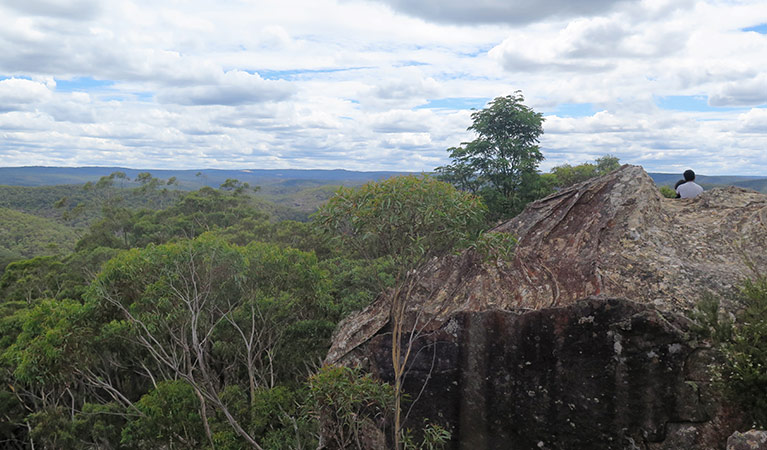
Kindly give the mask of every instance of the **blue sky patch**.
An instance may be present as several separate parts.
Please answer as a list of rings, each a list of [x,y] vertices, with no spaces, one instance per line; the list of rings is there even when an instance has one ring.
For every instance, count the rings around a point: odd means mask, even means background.
[[[128,102],[132,101],[143,102],[151,102],[154,98],[154,94],[151,92],[134,92],[130,93],[126,93],[115,95],[110,95],[99,97],[101,101],[111,101]]]
[[[409,61],[404,61],[394,66],[397,67],[405,67],[424,66],[429,66],[430,64],[429,63],[418,61],[413,60]]]
[[[425,104],[417,106],[415,109],[440,109],[455,110],[478,109],[483,109],[491,99],[489,98],[461,97],[454,97],[450,98],[431,99]]]
[[[136,96],[137,101],[147,102],[152,101],[154,97],[154,94],[150,92],[137,92],[133,94]]]
[[[68,80],[56,79],[56,90],[63,92],[88,91],[103,88],[108,88],[115,84],[112,80],[99,80],[89,77],[80,77]]]
[[[18,79],[31,80],[31,78],[32,77],[15,75],[16,76],[0,76],[0,81],[2,81],[10,79]]]
[[[750,27],[744,28],[743,27],[742,31],[747,32],[754,32],[767,35],[767,23],[766,23]]]
[[[271,80],[294,80],[305,75],[323,74],[366,69],[370,69],[373,67],[351,67],[349,68],[321,69],[302,69],[280,70],[265,70],[247,71],[250,73],[256,73],[264,79]]]
[[[656,97],[656,104],[662,109],[682,111],[712,111],[714,108],[708,105],[708,100],[706,96],[664,96],[662,97]]]
[[[488,53],[495,46],[486,46],[484,47],[480,47],[468,52],[460,52],[459,54],[466,57],[478,57]]]
[[[558,105],[552,112],[546,112],[550,115],[554,115],[561,117],[575,118],[592,116],[597,111],[592,103],[563,103]]]

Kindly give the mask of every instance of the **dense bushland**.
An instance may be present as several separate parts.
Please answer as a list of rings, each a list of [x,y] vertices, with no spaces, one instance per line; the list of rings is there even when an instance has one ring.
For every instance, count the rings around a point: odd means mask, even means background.
[[[5,448],[97,449],[213,448],[300,449],[317,448],[320,431],[339,448],[364,448],[366,420],[382,421],[391,432],[387,442],[397,448],[439,448],[451,434],[439,426],[402,423],[401,408],[408,400],[400,388],[408,365],[407,332],[401,327],[415,271],[433,257],[470,247],[490,258],[506,258],[513,252],[514,237],[484,233],[493,221],[520,211],[526,202],[618,167],[617,158],[604,157],[591,164],[558,167],[548,174],[537,173],[540,117],[521,104],[521,95],[495,101],[486,114],[476,114],[474,129],[481,137],[453,156],[465,155],[441,175],[459,187],[427,176],[405,176],[338,191],[307,223],[289,219],[293,216],[256,198],[252,186],[229,179],[218,189],[206,187],[190,192],[173,189],[173,183],[140,173],[137,187],[119,188],[126,176],[118,172],[57,199],[41,189],[29,198],[5,200],[74,226],[77,231],[51,240],[66,243],[47,253],[9,247],[12,238],[2,237],[8,263],[0,278],[0,444]],[[341,320],[381,295],[390,296],[394,381],[390,387],[356,370],[321,366],[334,329]],[[526,122],[525,135],[509,145],[491,113],[501,111]],[[27,227],[48,229],[24,216],[7,214],[23,225],[8,228],[15,236]],[[518,144],[528,153],[509,163]],[[513,173],[491,173],[487,167],[513,168]],[[495,161],[492,148],[513,152]]]
[[[110,203],[101,206],[103,216],[84,230],[73,251],[9,263],[0,280],[0,376],[4,380],[0,398],[4,420],[0,437],[7,448],[12,448],[126,448],[316,448],[324,392],[344,389],[337,376],[324,375],[320,366],[336,324],[349,313],[370,303],[375,296],[393,286],[398,273],[398,256],[411,246],[433,246],[434,237],[440,239],[439,253],[453,249],[452,239],[462,233],[475,236],[482,227],[485,209],[476,198],[428,177],[405,177],[363,187],[359,192],[385,207],[366,215],[335,208],[338,200],[319,213],[314,222],[276,221],[253,204],[249,191],[234,181],[222,189],[205,188],[178,196],[175,202],[162,209],[134,209]],[[380,224],[396,216],[396,202],[406,202],[401,214],[424,211],[417,221],[437,228],[418,228],[398,233],[400,248],[381,248],[383,239],[355,247],[351,241],[333,239],[324,221],[373,220]],[[351,384],[365,390],[386,392],[386,387],[355,372]],[[365,194],[384,185],[392,189]],[[339,200],[350,194],[349,190],[338,192]],[[390,231],[406,225],[391,223]],[[456,210],[442,211],[452,202]],[[406,222],[415,216],[403,215]]]

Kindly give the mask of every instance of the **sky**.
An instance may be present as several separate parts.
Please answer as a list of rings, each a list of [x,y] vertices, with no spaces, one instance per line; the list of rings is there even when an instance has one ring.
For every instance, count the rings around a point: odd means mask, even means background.
[[[449,162],[447,149],[475,138],[469,131],[472,109],[482,109],[491,99],[521,91],[527,105],[545,116],[541,171],[563,164],[580,164],[608,154],[652,172],[677,173],[689,168],[706,175],[767,175],[767,2],[760,0],[726,1],[660,0],[253,0],[0,0],[0,166],[114,166],[149,169],[262,168],[430,171]]]

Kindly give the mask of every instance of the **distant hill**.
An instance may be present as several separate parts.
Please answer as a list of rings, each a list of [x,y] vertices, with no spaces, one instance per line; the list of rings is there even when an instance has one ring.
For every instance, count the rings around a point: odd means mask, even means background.
[[[407,172],[384,171],[362,172],[342,170],[299,170],[295,169],[275,170],[258,169],[226,170],[216,169],[182,170],[129,169],[117,167],[52,167],[30,166],[0,168],[0,185],[37,186],[71,184],[83,184],[89,181],[97,181],[100,177],[109,175],[114,172],[124,172],[132,181],[139,173],[148,172],[155,177],[163,179],[176,178],[180,188],[192,190],[204,186],[218,187],[228,179],[234,179],[254,185],[270,191],[287,190],[297,191],[301,188],[314,187],[331,184],[336,185],[354,185],[404,174]],[[125,183],[127,187],[132,183]]]
[[[7,262],[19,259],[23,259],[46,255],[71,252],[78,238],[76,230],[51,220],[7,208],[0,208],[0,272]]]
[[[115,186],[128,188],[139,186],[134,180],[140,172],[150,172],[152,176],[166,180],[174,176],[178,184],[169,189],[193,190],[205,186],[218,187],[228,179],[234,179],[261,187],[257,195],[275,206],[263,205],[276,217],[303,220],[329,198],[339,186],[354,186],[395,176],[410,174],[410,172],[382,171],[365,172],[342,170],[303,170],[293,169],[277,170],[255,169],[231,170],[210,169],[192,170],[169,170],[129,169],[117,167],[53,167],[31,166],[26,167],[0,168],[0,207],[7,207],[60,221],[63,210],[55,211],[51,205],[64,196],[69,196],[72,204],[86,200],[89,194],[62,185],[82,185],[88,182],[94,182],[114,172],[124,172],[129,180],[116,180]],[[723,176],[698,175],[697,181],[706,189],[721,185],[734,185],[767,193],[767,177]],[[681,178],[681,174],[649,173],[656,184],[672,186]]]
[[[101,217],[101,205],[107,197],[120,198],[123,206],[134,209],[139,207],[153,209],[165,207],[172,203],[177,196],[178,191],[168,191],[148,192],[144,193],[117,188],[107,188],[99,190],[85,189],[80,185],[26,186],[14,186],[0,185],[0,208],[7,208],[36,216],[45,218],[70,227],[85,227],[95,220]],[[86,206],[77,214],[71,214],[74,208],[81,204]],[[67,212],[71,215],[68,219]],[[60,202],[59,207],[55,206]]]
[[[357,185],[394,176],[411,174],[416,172],[376,171],[369,172],[344,170],[256,169],[228,170],[217,169],[177,170],[131,169],[116,167],[55,167],[30,166],[26,167],[0,167],[0,185],[21,186],[45,186],[71,184],[83,184],[89,181],[94,182],[103,176],[107,176],[114,172],[124,172],[130,180],[134,180],[139,173],[148,172],[155,177],[167,180],[172,177],[176,178],[180,189],[190,190],[205,186],[218,187],[228,179],[234,179],[261,187],[264,193],[270,195],[282,195],[300,191],[304,189],[332,185]],[[767,176],[715,176],[697,175],[698,184],[742,186],[761,191],[767,183]],[[673,186],[675,182],[681,178],[681,174],[657,173],[649,173],[656,184]],[[125,187],[135,187],[135,182],[119,182]]]
[[[53,167],[31,166],[24,167],[0,168],[0,207],[4,206],[38,215],[59,219],[62,211],[54,211],[49,205],[65,195],[62,191],[68,191],[80,198],[83,194],[62,185],[82,185],[88,182],[94,182],[115,172],[123,172],[129,180],[118,179],[114,186],[128,188],[139,186],[134,180],[139,173],[148,172],[154,177],[166,180],[175,177],[177,185],[167,187],[173,189],[194,190],[206,186],[217,188],[229,178],[261,188],[256,195],[274,205],[261,205],[276,217],[303,220],[329,198],[339,186],[354,186],[399,175],[410,174],[406,172],[384,171],[365,172],[342,170],[299,170],[295,169],[277,170],[254,169],[234,170],[207,169],[195,170],[167,170],[131,169],[116,167]],[[29,207],[29,196],[35,196],[39,209]],[[33,192],[27,189],[15,189],[8,186],[34,188]],[[24,195],[23,206],[18,205],[22,191]]]

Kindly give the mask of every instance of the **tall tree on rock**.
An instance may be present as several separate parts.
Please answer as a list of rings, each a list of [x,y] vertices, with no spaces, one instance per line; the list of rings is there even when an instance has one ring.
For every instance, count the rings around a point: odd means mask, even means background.
[[[473,124],[467,129],[476,133],[478,138],[449,149],[452,164],[437,168],[441,179],[451,182],[461,189],[480,193],[494,218],[503,218],[512,216],[520,212],[531,196],[537,181],[537,166],[544,158],[538,146],[539,138],[543,131],[542,124],[544,120],[541,113],[536,113],[529,107],[523,104],[524,98],[520,90],[511,95],[495,98],[487,107],[472,114]]]

